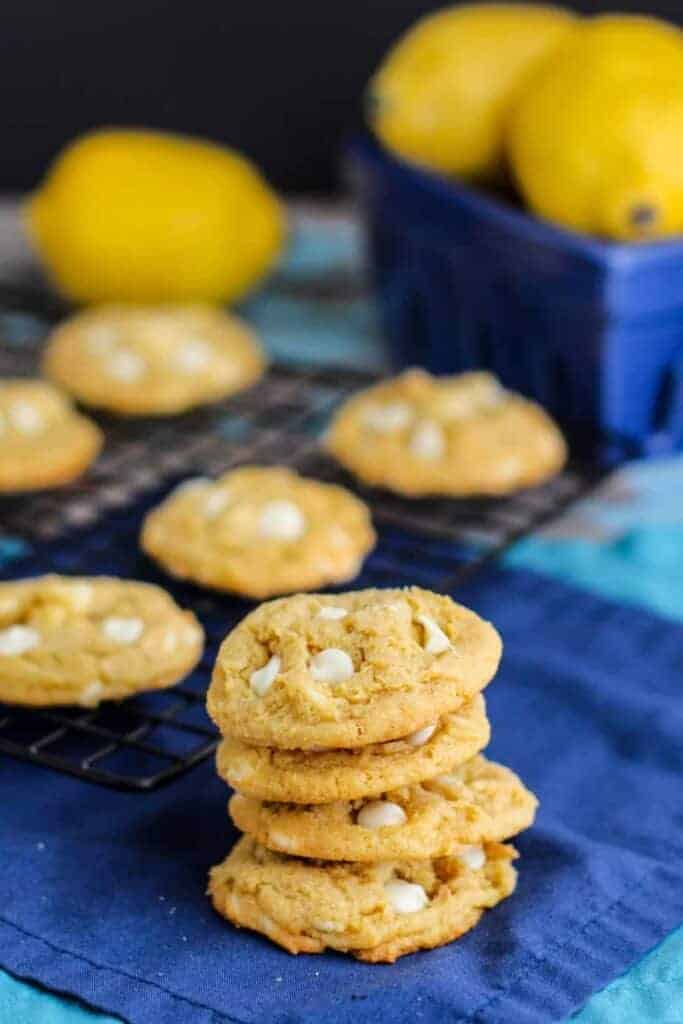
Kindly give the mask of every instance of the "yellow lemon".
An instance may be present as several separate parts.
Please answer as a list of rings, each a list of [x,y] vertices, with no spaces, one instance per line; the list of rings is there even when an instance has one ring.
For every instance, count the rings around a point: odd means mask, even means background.
[[[383,143],[403,157],[444,173],[474,178],[498,177],[502,168],[504,120],[514,94],[536,62],[556,46],[576,22],[571,14],[556,7],[518,4],[480,4],[446,9],[424,18],[408,31],[390,52],[369,84],[368,117],[372,128]]]
[[[285,232],[284,212],[277,198],[253,163],[232,150],[199,140],[153,132],[115,129],[95,131],[73,142],[59,154],[40,188],[26,201],[25,212],[29,233],[56,287],[74,301],[88,303],[115,301],[146,303],[169,301],[227,301],[239,298],[268,270],[281,248]]]
[[[637,16],[605,16],[582,22],[548,62],[536,69],[510,114],[507,138],[511,166],[521,191],[530,208],[540,216],[577,231],[623,241],[645,240],[683,233],[683,32],[661,21]]]

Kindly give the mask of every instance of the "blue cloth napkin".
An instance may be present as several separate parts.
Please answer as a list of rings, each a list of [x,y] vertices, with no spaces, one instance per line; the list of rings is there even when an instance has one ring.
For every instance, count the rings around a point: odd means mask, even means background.
[[[518,771],[542,799],[537,825],[518,840],[520,883],[515,895],[487,915],[473,932],[451,946],[405,958],[392,966],[369,966],[335,954],[293,958],[257,935],[236,930],[214,914],[204,895],[208,867],[224,858],[236,836],[226,816],[227,791],[207,762],[167,788],[144,796],[108,791],[7,759],[0,762],[2,809],[0,820],[0,965],[14,974],[71,995],[134,1024],[296,1024],[321,1020],[329,1024],[356,1024],[386,1016],[396,1023],[531,1024],[562,1019],[664,936],[683,917],[683,705],[680,699],[683,628],[642,611],[619,606],[526,571],[493,572],[455,595],[497,623],[507,644],[500,675],[487,692],[494,736],[489,752]],[[119,537],[117,545],[92,544],[92,571],[123,571],[135,550]],[[141,566],[130,564],[128,574],[141,575]]]

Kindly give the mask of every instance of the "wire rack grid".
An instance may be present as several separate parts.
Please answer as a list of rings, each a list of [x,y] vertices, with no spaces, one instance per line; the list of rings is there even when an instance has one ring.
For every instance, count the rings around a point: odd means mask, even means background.
[[[4,498],[0,504],[2,531],[25,545],[26,555],[7,566],[5,579],[50,572],[146,579],[166,587],[181,605],[193,607],[205,627],[208,646],[200,666],[181,686],[94,709],[28,709],[0,705],[0,751],[91,782],[142,793],[174,780],[213,753],[218,738],[204,711],[205,691],[218,644],[251,605],[233,596],[208,592],[163,576],[140,552],[136,541],[145,512],[187,475],[215,475],[237,465],[279,463],[324,480],[345,483],[368,500],[380,539],[353,587],[417,585],[450,594],[517,540],[541,527],[596,484],[597,472],[574,464],[548,484],[507,498],[483,500],[406,500],[386,493],[361,489],[324,455],[319,440],[333,410],[355,390],[372,382],[371,376],[344,369],[275,367],[251,390],[217,405],[168,420],[124,420],[98,416],[107,436],[105,451],[87,475],[70,487],[21,498]],[[19,354],[0,341],[0,374],[33,373],[39,346],[23,345]]]

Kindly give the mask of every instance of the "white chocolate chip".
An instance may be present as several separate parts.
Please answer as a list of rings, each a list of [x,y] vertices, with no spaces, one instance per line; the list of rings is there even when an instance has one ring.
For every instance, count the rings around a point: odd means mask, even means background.
[[[522,462],[519,456],[515,454],[509,454],[498,461],[496,465],[496,476],[502,480],[507,481],[515,479],[522,472]]]
[[[344,929],[343,925],[340,925],[328,920],[314,921],[312,927],[321,932],[342,932]]]
[[[350,537],[347,531],[338,525],[335,524],[330,527],[329,534],[329,542],[333,547],[340,548],[348,546],[350,541]]]
[[[93,681],[86,686],[81,692],[78,702],[80,706],[88,708],[96,707],[100,702],[104,693],[104,689],[102,685],[99,681]]]
[[[197,622],[190,620],[185,623],[182,629],[182,642],[188,645],[194,645],[199,640],[203,641],[203,632],[202,628]]]
[[[49,585],[49,595],[65,603],[77,612],[85,612],[90,606],[92,600],[93,590],[92,586],[87,582],[75,580],[56,580]]]
[[[400,879],[392,879],[384,884],[384,891],[394,911],[401,914],[414,913],[422,910],[427,906],[429,901],[426,893],[421,885]]]
[[[461,387],[443,391],[435,400],[433,409],[443,418],[449,420],[457,420],[466,419],[474,415],[477,411],[477,404],[471,391]]]
[[[458,857],[467,868],[471,870],[480,870],[486,862],[486,858],[484,850],[480,845],[473,845],[463,849],[459,852]]]
[[[111,354],[106,361],[104,369],[109,376],[122,381],[131,382],[139,379],[144,376],[146,369],[145,361],[135,352],[125,349],[120,349]]]
[[[212,353],[211,347],[204,341],[200,339],[193,339],[186,342],[179,347],[175,353],[174,357],[174,361],[177,367],[183,372],[191,374],[198,372],[207,366],[211,359]]]
[[[310,703],[320,708],[329,706],[330,702],[329,694],[324,693],[319,690],[309,686],[305,690],[306,695]],[[312,748],[315,753],[317,748]]]
[[[416,616],[417,621],[422,625],[425,631],[425,641],[424,648],[427,653],[432,654],[440,654],[447,650],[451,647],[451,642],[447,636],[433,619],[426,615],[422,614]]]
[[[88,583],[75,581],[64,585],[64,595],[73,609],[79,612],[85,612],[91,605],[93,593],[93,587]]]
[[[420,459],[432,461],[441,458],[445,451],[446,445],[444,433],[439,424],[431,420],[424,420],[417,424],[411,435],[409,446],[413,455]]]
[[[289,834],[271,830],[269,833],[269,841],[279,850],[290,853],[296,852],[298,845],[297,840]]]
[[[45,422],[42,413],[32,403],[22,400],[17,400],[11,404],[7,414],[12,427],[19,433],[30,435],[38,433],[44,429]]]
[[[413,409],[406,403],[398,401],[385,404],[369,406],[366,410],[362,422],[371,429],[379,433],[393,433],[407,426],[413,418]]]
[[[0,631],[0,655],[11,656],[19,656],[37,647],[40,642],[40,634],[34,629],[30,627],[19,625],[14,625]]]
[[[246,762],[240,761],[239,763],[231,766],[228,780],[233,786],[237,783],[241,782],[246,778],[253,774],[251,767]]]
[[[160,312],[156,313],[143,313],[135,317],[134,322],[130,325],[131,333],[146,346],[157,346],[166,352],[170,347],[180,343],[186,335],[187,327],[182,321],[182,317],[169,312]]]
[[[335,685],[346,681],[354,675],[354,668],[352,660],[345,651],[335,648],[328,648],[321,651],[311,659],[311,675],[315,681]]]
[[[85,336],[85,343],[90,352],[95,355],[102,355],[111,351],[118,341],[120,336],[118,329],[110,325],[98,324],[94,324],[87,329]]]
[[[508,394],[499,381],[494,375],[484,372],[477,375],[475,390],[476,397],[480,408],[492,408],[508,398]]]
[[[445,773],[437,776],[433,779],[433,781],[442,785],[459,788],[462,787],[463,783],[462,778],[454,773]]]
[[[348,613],[347,609],[342,608],[338,606],[324,606],[318,613],[317,618],[334,621],[343,619]]]
[[[16,612],[19,606],[19,602],[17,598],[13,596],[4,596],[0,598],[0,615],[4,616],[6,615],[10,615]]]
[[[295,541],[304,533],[306,525],[304,516],[296,504],[288,500],[274,500],[263,506],[258,522],[258,533],[262,538],[286,541]]]
[[[268,933],[272,932],[276,930],[276,926],[274,921],[268,916],[261,914],[259,920],[259,928]]]
[[[130,645],[139,640],[144,631],[144,623],[141,619],[134,617],[127,618],[123,617],[108,617],[102,623],[101,628],[103,633],[108,640],[121,645]]]
[[[273,655],[263,667],[253,672],[250,676],[250,685],[254,693],[262,697],[269,690],[280,671],[281,665],[281,660],[277,655]]]
[[[177,648],[178,639],[175,631],[172,629],[165,633],[161,642],[161,650],[166,655],[170,655],[174,653]]]
[[[363,828],[374,829],[405,824],[407,817],[402,807],[395,803],[388,801],[377,800],[366,803],[357,814],[356,823]]]
[[[454,384],[442,385],[434,399],[434,408],[438,415],[446,419],[460,420],[479,415],[496,407],[506,398],[506,394],[497,379],[488,373],[477,373],[469,375]]]
[[[429,724],[406,737],[406,742],[413,746],[418,747],[423,745],[431,738],[437,727],[437,723]]]
[[[216,518],[227,507],[231,500],[230,495],[226,490],[216,490],[207,495],[204,505],[204,513],[208,519]]]

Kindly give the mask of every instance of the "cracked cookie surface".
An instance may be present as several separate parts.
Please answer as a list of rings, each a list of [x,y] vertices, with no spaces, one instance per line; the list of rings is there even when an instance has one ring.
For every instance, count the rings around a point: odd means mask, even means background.
[[[218,774],[243,795],[269,801],[318,804],[378,795],[388,790],[420,782],[451,770],[471,758],[488,744],[490,731],[483,697],[478,694],[456,711],[404,738],[350,750],[302,751],[250,746],[232,737],[226,737],[219,746],[216,757]]]
[[[512,846],[486,844],[483,861],[476,869],[458,857],[424,860],[385,861],[372,864],[326,863],[297,859],[268,851],[244,836],[224,862],[211,870],[208,891],[216,911],[234,923],[260,932],[292,953],[317,953],[331,947],[370,962],[391,962],[408,953],[445,944],[461,936],[477,923],[485,909],[493,907],[515,890],[516,873],[510,862],[517,856]]]
[[[530,826],[534,817],[537,801],[513,772],[501,765],[478,756],[458,770],[429,782],[384,792],[378,799],[362,799],[318,805],[262,802],[238,793],[230,799],[229,810],[235,826],[269,849],[301,857],[338,861],[368,861],[441,857],[460,854],[466,846],[473,858],[483,842],[505,840]]]
[[[43,360],[44,373],[86,405],[102,408],[121,415],[142,416],[171,415],[218,400],[249,387],[263,372],[265,359],[255,335],[244,321],[219,309],[202,305],[145,307],[111,305],[99,307],[79,313],[60,324],[51,333]]]
[[[203,630],[191,612],[181,610],[167,593],[154,585],[106,577],[69,577],[53,575],[0,584],[0,700],[10,703],[38,706],[77,704],[93,708],[103,700],[124,698],[138,692],[172,686],[188,674],[198,662],[203,650]]]
[[[367,506],[346,489],[306,478],[284,467],[250,467],[236,468],[214,481],[200,478],[183,483],[147,516],[141,535],[142,547],[173,576],[256,599],[348,581],[356,576],[376,540]]]
[[[0,382],[0,492],[20,492],[60,486],[70,482],[82,474],[98,455],[103,443],[103,436],[100,430],[90,419],[77,413],[68,398],[46,381],[23,379],[6,379]]]
[[[449,496],[502,495],[543,482],[560,471],[567,458],[566,444],[557,426],[539,405],[515,393],[504,391],[495,377],[486,372],[472,372],[449,377],[434,377],[423,370],[413,369],[352,396],[340,409],[331,424],[325,443],[329,452],[347,469],[368,485],[386,488],[406,496],[444,495]]]
[[[264,604],[245,617],[220,645],[206,704],[221,732],[251,745],[303,750],[358,747],[404,737],[457,709],[484,688],[496,672],[501,652],[501,639],[492,625],[446,596],[413,587],[402,589],[373,589],[334,595],[297,595]]]

